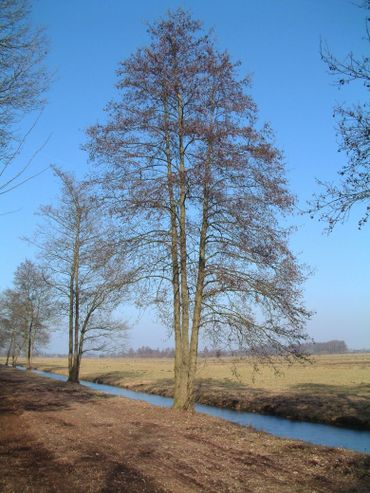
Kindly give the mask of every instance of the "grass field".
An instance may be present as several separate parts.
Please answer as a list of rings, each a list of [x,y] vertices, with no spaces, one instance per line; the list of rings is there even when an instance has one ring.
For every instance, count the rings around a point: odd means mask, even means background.
[[[370,429],[370,353],[358,354],[329,355],[313,357],[311,363],[289,365],[285,363],[278,363],[279,375],[268,365],[260,365],[258,372],[254,372],[252,362],[247,359],[238,362],[229,358],[200,360],[197,381],[196,397],[199,402],[218,406],[227,407],[283,416],[297,419],[329,423],[337,425]],[[80,378],[163,395],[171,396],[173,385],[173,361],[169,359],[134,359],[84,358]],[[60,358],[34,358],[34,366],[40,369],[63,374],[67,373],[67,360]]]

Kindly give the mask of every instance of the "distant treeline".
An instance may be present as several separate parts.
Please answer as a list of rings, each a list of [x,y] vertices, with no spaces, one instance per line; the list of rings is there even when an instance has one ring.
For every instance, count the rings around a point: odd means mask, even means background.
[[[174,348],[167,347],[163,349],[155,348],[155,349],[148,346],[142,346],[136,349],[130,348],[126,350],[123,350],[103,355],[101,357],[116,357],[139,358],[173,358],[175,354]]]
[[[142,346],[136,349],[130,348],[126,350],[122,350],[98,355],[91,354],[85,357],[92,358],[100,358],[108,357],[115,358],[174,358],[174,348],[169,347],[162,349],[156,348],[152,348],[148,346]],[[300,352],[313,355],[324,354],[344,354],[350,352],[370,352],[370,349],[349,350],[344,340],[332,340],[325,342],[319,342],[305,343],[300,346]],[[199,351],[199,356],[207,358],[234,357],[248,356],[248,351],[228,350],[218,349],[205,347],[203,350]],[[38,356],[55,357],[66,357],[66,355],[45,353],[37,350],[34,354]],[[273,349],[269,350],[264,346],[264,354],[275,354]]]
[[[113,352],[108,355],[102,355],[102,357],[116,357],[139,358],[174,358],[174,348],[169,347],[162,349],[156,348],[152,348],[148,346],[142,346],[136,349],[131,348],[127,350],[121,351]],[[302,344],[299,349],[306,354],[341,354],[349,352],[349,350],[344,340],[332,340],[325,342],[315,342]],[[246,351],[215,349],[206,347],[198,353],[200,357],[214,357],[241,356],[249,355]],[[264,347],[264,352],[265,354],[269,352]],[[269,353],[274,354],[273,349]]]
[[[348,348],[344,340],[332,340],[325,342],[319,342],[305,343],[300,346],[302,351],[308,354],[341,354],[349,352]]]

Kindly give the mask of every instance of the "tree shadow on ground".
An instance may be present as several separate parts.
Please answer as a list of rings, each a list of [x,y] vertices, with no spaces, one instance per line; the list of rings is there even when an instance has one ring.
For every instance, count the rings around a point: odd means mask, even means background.
[[[165,490],[156,486],[138,471],[121,463],[120,464],[112,465],[109,472],[106,477],[106,482],[104,486],[101,490],[101,493],[124,492],[147,493],[165,493]]]
[[[29,372],[22,372],[18,370],[11,369],[4,366],[0,366],[0,415],[5,414],[20,414],[24,411],[35,411],[40,412],[47,411],[60,410],[64,408],[69,408],[75,403],[86,403],[98,400],[111,398],[111,396],[102,393],[97,394],[78,384],[74,384],[51,380]]]
[[[163,489],[159,488],[135,469],[110,457],[105,456],[99,448],[99,453],[94,449],[80,451],[80,455],[76,458],[64,456],[62,459],[46,448],[29,434],[22,429],[15,430],[10,428],[0,435],[0,455],[8,459],[0,461],[0,491],[11,491],[18,492],[25,491],[41,493],[85,493],[85,491],[107,493],[115,492],[136,493],[164,493]]]

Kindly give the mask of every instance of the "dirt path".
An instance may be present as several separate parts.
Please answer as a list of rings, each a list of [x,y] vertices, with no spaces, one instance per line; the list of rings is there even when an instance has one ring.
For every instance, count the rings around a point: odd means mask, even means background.
[[[0,366],[0,491],[4,493],[86,492],[128,492],[133,493],[194,492],[285,492],[316,492],[355,493],[370,492],[370,457],[340,450],[311,446],[302,443],[277,438],[207,416],[183,414],[173,410],[153,407],[144,403],[95,393],[85,388],[55,381]]]

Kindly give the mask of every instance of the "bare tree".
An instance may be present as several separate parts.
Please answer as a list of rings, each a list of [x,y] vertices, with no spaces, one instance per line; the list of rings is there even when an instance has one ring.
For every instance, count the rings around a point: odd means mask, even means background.
[[[88,182],[75,180],[72,176],[55,167],[54,173],[60,180],[62,188],[58,203],[55,207],[50,205],[41,208],[42,223],[38,228],[36,244],[40,247],[42,257],[50,277],[50,282],[60,303],[62,313],[68,317],[69,348],[68,353],[69,381],[78,383],[82,356],[84,352],[93,350],[100,351],[105,350],[110,337],[126,328],[125,322],[113,319],[111,314],[119,305],[127,294],[127,287],[131,280],[131,273],[124,266],[124,254],[116,249],[114,231],[97,199],[91,194]]]
[[[8,349],[7,352],[6,365],[8,365],[13,344],[13,329],[11,321],[11,315],[10,315],[8,299],[10,290],[6,290],[0,294],[0,348],[5,348],[7,344]]]
[[[50,81],[49,76],[43,64],[46,53],[46,41],[42,30],[33,30],[29,23],[29,2],[25,0],[0,0],[0,195],[6,193],[28,179],[24,177],[24,173],[32,160],[32,157],[17,170],[10,170],[23,145],[28,133],[19,141],[16,136],[15,124],[26,113],[43,107],[45,103],[44,95]]]
[[[329,233],[336,224],[344,222],[355,205],[364,206],[358,222],[359,230],[365,225],[370,214],[370,108],[369,97],[363,102],[352,106],[340,105],[333,110],[338,122],[337,131],[340,142],[339,151],[345,152],[347,156],[347,162],[339,171],[339,183],[318,182],[323,189],[322,193],[314,197],[310,204],[311,208],[310,213],[312,217],[317,214],[320,220],[327,223]],[[340,87],[355,83],[363,85],[368,94],[370,87],[370,59],[368,55],[357,57],[351,51],[342,62],[334,56],[327,46],[321,46],[321,57],[328,67],[330,72],[336,78],[336,84]],[[366,18],[366,40],[370,45],[370,18]],[[364,6],[370,14],[369,1],[363,3]]]
[[[272,145],[272,134],[267,124],[258,130],[256,105],[247,93],[248,79],[238,79],[237,64],[232,63],[228,54],[216,52],[211,36],[201,33],[201,25],[180,9],[150,27],[151,44],[120,64],[118,71],[118,98],[107,106],[107,124],[90,127],[88,148],[91,158],[97,162],[96,173],[101,185],[102,195],[122,224],[122,241],[133,257],[152,298],[162,308],[169,309],[175,338],[175,378],[174,407],[189,410],[193,406],[199,335],[201,330],[231,346],[236,345],[259,352],[266,342],[281,354],[296,354],[292,343],[304,339],[303,326],[308,313],[302,305],[299,286],[304,278],[288,246],[288,232],[279,225],[278,218],[290,212],[294,201],[287,189],[281,153]]]
[[[48,340],[48,336],[55,312],[54,305],[51,295],[50,288],[44,274],[39,267],[29,260],[26,260],[17,267],[14,277],[14,292],[18,299],[15,301],[14,306],[16,311],[15,317],[22,322],[23,327],[23,335],[25,342],[25,347],[27,363],[27,369],[32,369],[32,357],[35,343],[40,342],[45,344]]]
[[[47,343],[51,325],[55,311],[53,301],[51,297],[50,288],[41,269],[29,260],[25,260],[16,270],[14,277],[14,288],[5,290],[2,294],[0,301],[0,323],[4,339],[8,344],[7,365],[11,356],[14,365],[21,351],[25,350],[28,370],[32,368],[32,357],[34,348]]]
[[[16,366],[18,358],[25,345],[25,324],[24,307],[21,302],[18,293],[13,289],[7,289],[0,295],[0,324],[1,342],[0,347],[7,347],[6,358],[6,365],[9,365],[10,359],[12,363],[12,366]]]

